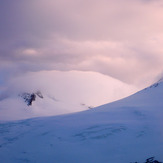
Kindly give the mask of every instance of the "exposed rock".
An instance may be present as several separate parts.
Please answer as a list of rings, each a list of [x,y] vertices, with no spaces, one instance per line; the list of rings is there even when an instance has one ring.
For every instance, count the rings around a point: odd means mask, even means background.
[[[154,159],[154,157],[151,157],[145,160],[147,161],[144,163],[163,163],[161,162],[160,162]]]
[[[144,163],[163,163],[163,162],[162,162],[155,160],[155,157],[151,157],[147,159],[146,160]],[[133,163],[140,163],[138,162],[130,162]]]
[[[27,104],[28,106],[32,105],[32,102],[35,101],[37,96],[38,96],[38,97],[43,99],[43,96],[41,92],[39,91],[35,92],[37,93],[26,93],[26,92],[18,95],[21,97],[22,97]]]

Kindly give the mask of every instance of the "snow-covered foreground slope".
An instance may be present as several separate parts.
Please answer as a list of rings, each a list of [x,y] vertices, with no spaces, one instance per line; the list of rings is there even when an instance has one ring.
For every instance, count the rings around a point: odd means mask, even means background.
[[[125,99],[98,107],[90,110],[72,114],[52,117],[30,119],[21,121],[9,122],[0,122],[0,159],[2,163],[49,163],[132,163],[144,163],[146,159],[154,156],[156,160],[163,161],[163,92],[163,83],[158,84],[141,91]]]
[[[94,72],[68,71],[70,72],[50,71],[43,71],[39,72],[28,73],[23,75],[19,77],[16,77],[6,84],[6,90],[0,93],[0,120],[17,120],[34,117],[43,116],[56,115],[75,112],[86,110],[93,107],[101,105],[105,103],[113,101],[129,95],[130,94],[134,93],[137,89],[132,86],[126,84],[113,78]],[[43,97],[39,98],[36,94],[36,100],[32,102],[32,106],[27,106],[23,99],[24,95],[32,94],[38,92],[39,89]]]

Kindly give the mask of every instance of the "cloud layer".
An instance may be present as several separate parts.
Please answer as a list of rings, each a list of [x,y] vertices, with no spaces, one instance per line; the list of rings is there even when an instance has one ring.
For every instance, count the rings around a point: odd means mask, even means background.
[[[1,23],[0,30],[0,72],[3,78],[18,72],[30,71],[49,70],[71,70],[96,71],[113,77],[129,83],[141,85],[143,83],[149,83],[158,75],[162,72],[163,68],[163,8],[163,2],[160,0],[118,0],[68,0],[34,0],[23,1],[13,0],[0,0],[0,19]]]

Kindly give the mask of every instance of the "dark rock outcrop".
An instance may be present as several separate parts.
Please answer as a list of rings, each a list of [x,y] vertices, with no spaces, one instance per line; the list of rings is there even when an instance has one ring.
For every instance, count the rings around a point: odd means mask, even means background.
[[[34,100],[35,102],[37,96],[38,97],[43,99],[43,96],[41,92],[39,91],[35,92],[37,93],[27,93],[27,92],[19,94],[20,98],[21,96],[27,104],[29,106],[31,106]]]
[[[154,159],[154,157],[151,157],[145,160],[147,161],[144,163],[163,163],[161,162],[160,162]]]
[[[155,160],[155,157],[151,157],[147,159],[146,160],[144,163],[163,163],[163,162],[161,162],[157,160]],[[130,162],[133,163],[141,163],[139,162]]]

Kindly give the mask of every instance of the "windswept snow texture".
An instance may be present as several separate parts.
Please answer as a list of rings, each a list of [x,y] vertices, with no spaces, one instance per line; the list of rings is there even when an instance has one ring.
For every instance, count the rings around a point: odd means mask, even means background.
[[[127,98],[86,111],[72,114],[52,117],[30,119],[21,121],[9,122],[0,122],[0,158],[2,163],[71,163],[129,163],[133,162],[144,163],[147,158],[155,157],[155,160],[163,161],[163,92],[163,83],[159,83],[157,87],[153,87],[145,89]]]

